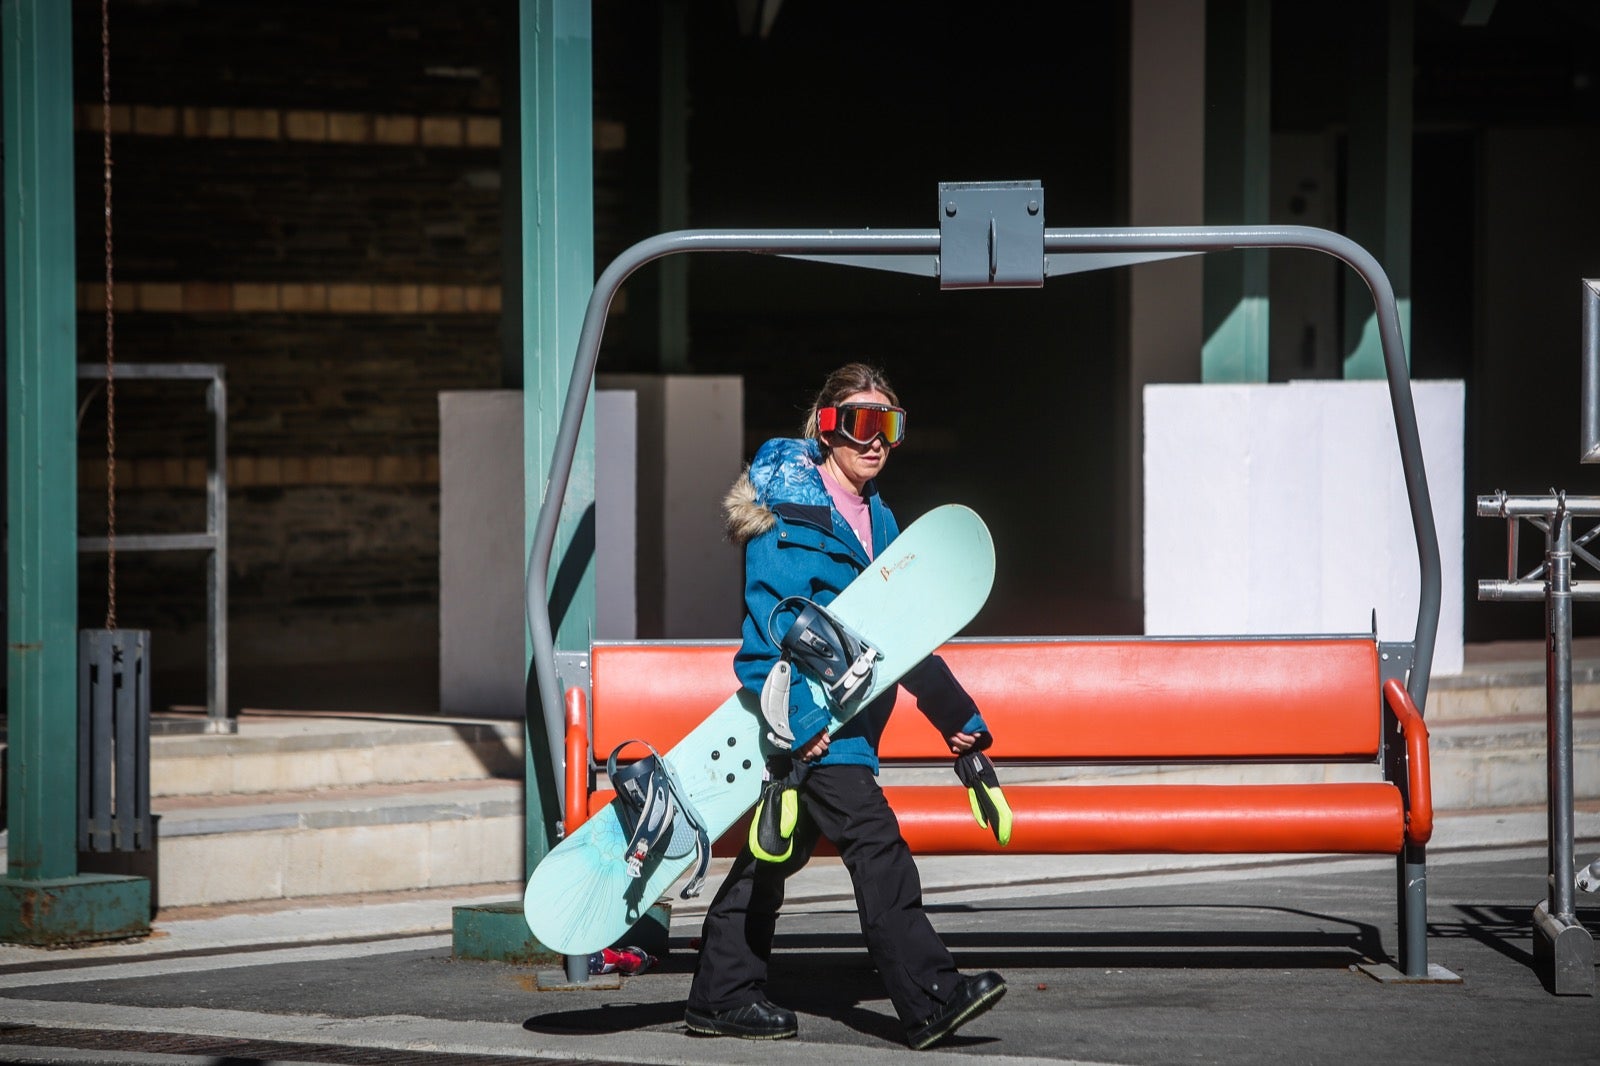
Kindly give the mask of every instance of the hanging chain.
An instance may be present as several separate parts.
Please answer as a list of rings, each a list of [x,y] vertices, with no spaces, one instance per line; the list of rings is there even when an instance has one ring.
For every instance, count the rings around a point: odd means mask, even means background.
[[[105,266],[106,427],[107,481],[107,604],[105,629],[116,630],[116,509],[114,313],[112,187],[109,0],[101,0],[102,97]]]

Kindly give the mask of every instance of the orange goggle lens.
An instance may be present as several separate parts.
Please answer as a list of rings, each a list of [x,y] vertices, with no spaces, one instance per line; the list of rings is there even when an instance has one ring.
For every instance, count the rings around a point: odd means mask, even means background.
[[[905,433],[906,413],[903,408],[874,404],[847,404],[834,407],[823,407],[818,412],[818,429],[822,432],[839,432],[855,443],[865,445],[881,435],[889,447],[893,447],[902,442]]]

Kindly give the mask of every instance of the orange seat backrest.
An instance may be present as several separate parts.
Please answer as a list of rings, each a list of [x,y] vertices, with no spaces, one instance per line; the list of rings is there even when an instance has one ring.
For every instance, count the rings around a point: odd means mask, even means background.
[[[630,739],[643,739],[663,752],[675,744],[740,687],[732,666],[739,641],[713,642],[595,643],[591,650],[591,694],[592,752],[601,763],[618,744]],[[630,761],[645,753],[637,747],[623,753]]]
[[[994,735],[993,758],[1016,760],[1357,759],[1375,757],[1380,747],[1380,690],[1376,643],[1371,639],[1162,639],[963,641],[946,645],[939,653],[974,699]],[[904,688],[879,748],[885,759],[948,759],[947,749]]]
[[[976,702],[995,735],[994,758],[1019,761],[1094,761],[1300,759],[1336,760],[1374,758],[1380,746],[1380,701],[1377,647],[1372,638],[1240,639],[1058,639],[957,641],[939,651]],[[665,751],[737,689],[731,663],[738,642],[674,643],[597,643],[592,650],[593,751],[600,760],[625,739],[642,738]],[[950,758],[942,740],[915,707],[915,698],[903,689],[879,750],[886,760],[936,761]]]

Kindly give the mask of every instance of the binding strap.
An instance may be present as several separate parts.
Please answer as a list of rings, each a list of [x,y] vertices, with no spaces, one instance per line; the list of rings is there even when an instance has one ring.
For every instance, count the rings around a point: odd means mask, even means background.
[[[839,706],[844,707],[853,699],[871,690],[875,662],[882,654],[825,607],[803,596],[790,596],[779,601],[769,613],[766,625],[768,639],[780,649],[784,657],[807,671]],[[795,618],[781,638],[774,637],[772,622],[782,611],[795,611]]]
[[[680,895],[686,899],[699,895],[706,875],[711,854],[711,844],[708,833],[667,761],[650,745],[642,740],[630,739],[617,745],[607,758],[607,776],[631,817],[630,834],[624,856],[628,877],[641,877],[644,861],[656,850],[674,851],[673,844],[678,836],[678,815],[682,816],[683,825],[692,832],[697,853],[697,865],[693,876]],[[618,754],[630,744],[640,744],[650,751],[649,755],[619,769],[617,763]]]

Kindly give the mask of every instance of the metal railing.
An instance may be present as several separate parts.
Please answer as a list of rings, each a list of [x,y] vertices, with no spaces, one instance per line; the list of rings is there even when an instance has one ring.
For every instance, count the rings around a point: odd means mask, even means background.
[[[1573,518],[1600,520],[1600,497],[1572,495],[1553,489],[1547,494],[1513,496],[1503,492],[1477,497],[1477,516],[1503,518],[1507,524],[1506,578],[1478,581],[1480,601],[1545,602],[1548,852],[1546,897],[1533,914],[1535,958],[1556,993],[1593,995],[1595,987],[1593,936],[1577,919],[1574,895],[1577,880],[1600,865],[1600,860],[1575,876],[1575,806],[1572,655],[1572,603],[1600,599],[1600,558],[1585,547],[1600,534],[1600,521],[1575,538],[1572,529]],[[1581,284],[1580,463],[1600,463],[1600,279],[1584,279]],[[1545,534],[1544,560],[1526,574],[1519,573],[1519,529],[1523,520]],[[1586,564],[1595,576],[1583,581],[1574,578],[1574,563]]]
[[[207,553],[207,673],[205,733],[236,733],[238,723],[228,714],[227,572],[226,391],[223,367],[211,364],[119,364],[115,370],[117,380],[205,381],[206,403],[214,422],[213,444],[207,453],[206,480],[206,530],[196,533],[118,534],[114,540],[117,551],[202,551]],[[79,537],[78,546],[81,553],[104,553],[111,547],[107,537]],[[78,368],[78,378],[88,380],[104,377],[105,367],[86,363]],[[166,722],[159,729],[169,729]]]

